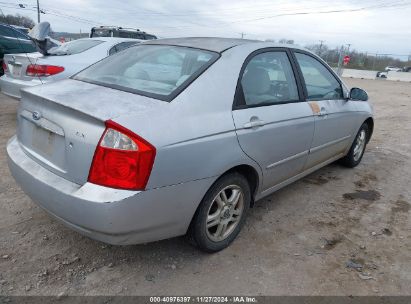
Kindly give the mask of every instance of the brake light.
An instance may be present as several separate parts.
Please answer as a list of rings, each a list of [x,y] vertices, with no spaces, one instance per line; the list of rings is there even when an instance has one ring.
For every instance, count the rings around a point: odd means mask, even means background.
[[[89,175],[88,181],[92,183],[108,187],[132,190],[144,190],[150,176],[156,152],[156,148],[139,136],[129,130],[110,120],[106,122],[106,128],[96,149]]]
[[[2,63],[2,67],[4,72],[6,72],[8,69],[7,65],[3,59]]]
[[[29,76],[35,77],[42,76],[49,76],[54,75],[60,73],[64,71],[64,67],[51,65],[45,65],[29,64],[26,70],[26,75]]]

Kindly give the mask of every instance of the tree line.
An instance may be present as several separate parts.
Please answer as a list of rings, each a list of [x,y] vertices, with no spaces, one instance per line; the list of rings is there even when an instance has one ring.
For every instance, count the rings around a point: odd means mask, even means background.
[[[331,48],[324,44],[311,44],[304,46],[308,49],[318,55],[332,67],[337,67],[339,62],[345,56],[350,56],[350,61],[346,68],[370,70],[384,71],[385,67],[389,66],[393,66],[401,68],[407,67],[411,67],[411,54],[402,60],[386,54],[377,54],[365,52],[361,52],[354,49],[350,50],[345,46]],[[286,39],[285,38],[278,40],[278,43],[283,44],[293,44],[295,40]],[[276,42],[272,38],[265,41]]]
[[[28,28],[32,28],[35,24],[35,22],[30,18],[26,16],[23,16],[19,14],[13,15],[10,14],[6,15],[0,14],[0,23],[4,23],[6,24],[20,26]]]

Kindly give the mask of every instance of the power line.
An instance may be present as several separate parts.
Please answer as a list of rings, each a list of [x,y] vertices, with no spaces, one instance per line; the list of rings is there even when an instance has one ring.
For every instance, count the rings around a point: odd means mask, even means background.
[[[52,10],[45,9],[41,9],[40,12],[44,14],[47,14],[60,17],[63,18],[69,19],[73,21],[76,21],[81,23],[85,23],[91,25],[95,25],[99,24],[99,22],[79,17],[66,14],[62,13]],[[37,11],[37,9],[28,7],[22,7],[8,6],[2,5],[2,7],[12,8],[33,11]],[[0,3],[4,3],[5,2],[0,2]]]
[[[235,21],[223,21],[219,23],[207,24],[207,25],[185,20],[180,21],[184,23],[190,23],[192,26],[167,26],[167,28],[181,29],[199,27],[218,27],[224,25],[232,24],[241,22],[242,23],[270,19],[278,17],[287,16],[309,15],[318,14],[326,14],[339,13],[354,12],[385,8],[394,8],[405,7],[411,5],[408,1],[403,0],[389,3],[381,1],[373,5],[356,8],[313,11],[296,11],[288,13],[282,13],[269,16],[264,16],[256,18],[233,20]],[[102,23],[91,20],[63,13],[53,9],[48,9],[43,11],[48,14],[68,19],[74,21],[91,25],[96,25]],[[158,17],[163,17],[178,16],[178,14],[170,14],[144,9],[146,13],[140,11],[135,13],[139,13],[144,16],[150,15],[146,12],[156,13]],[[277,11],[291,11],[291,9],[280,9]],[[9,8],[19,8],[17,7],[10,7],[13,4],[7,3]],[[182,16],[191,16],[189,15],[179,14]],[[30,10],[29,8],[24,8]]]
[[[391,3],[392,4],[384,4],[374,5],[366,7],[355,8],[349,9],[338,9],[322,11],[318,11],[300,12],[290,13],[278,14],[270,16],[243,20],[241,20],[230,22],[232,23],[258,21],[266,19],[270,19],[278,17],[289,16],[307,15],[318,14],[329,14],[336,13],[355,12],[367,10],[394,7],[399,7],[410,6],[411,4],[411,3],[399,3],[395,4]]]

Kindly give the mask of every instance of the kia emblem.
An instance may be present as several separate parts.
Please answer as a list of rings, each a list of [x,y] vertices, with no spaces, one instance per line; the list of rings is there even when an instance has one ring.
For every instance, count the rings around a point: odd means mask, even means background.
[[[32,118],[35,120],[39,120],[42,116],[41,113],[40,113],[36,111],[35,110],[32,114]]]

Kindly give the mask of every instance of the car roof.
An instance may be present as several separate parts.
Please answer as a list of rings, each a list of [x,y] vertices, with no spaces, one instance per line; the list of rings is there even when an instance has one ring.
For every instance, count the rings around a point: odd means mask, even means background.
[[[304,49],[296,45],[290,44],[280,44],[271,42],[267,42],[256,40],[242,39],[230,38],[208,37],[188,37],[186,38],[170,38],[146,41],[144,44],[169,45],[182,46],[195,48],[207,50],[216,52],[221,53],[228,49],[238,46],[248,44],[259,44],[260,48],[267,47],[281,47]]]
[[[255,42],[256,41],[245,39],[224,38],[212,37],[187,37],[185,38],[171,38],[152,40],[145,42],[145,44],[158,44],[182,46],[190,47],[212,51],[217,52],[222,52],[226,50],[235,46],[247,43]]]

